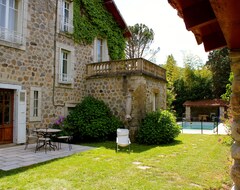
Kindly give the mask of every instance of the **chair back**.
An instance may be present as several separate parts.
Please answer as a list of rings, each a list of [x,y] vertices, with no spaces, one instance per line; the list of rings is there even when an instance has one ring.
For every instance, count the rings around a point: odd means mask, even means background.
[[[126,146],[130,144],[129,134],[129,130],[127,129],[117,129],[117,144],[120,146]]]
[[[35,133],[35,128],[28,128],[27,126],[26,131],[26,135],[29,136],[37,136],[36,131]]]

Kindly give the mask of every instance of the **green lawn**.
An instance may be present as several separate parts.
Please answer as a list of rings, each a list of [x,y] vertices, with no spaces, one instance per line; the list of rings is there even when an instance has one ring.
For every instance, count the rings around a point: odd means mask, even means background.
[[[227,137],[214,135],[193,135],[181,134],[172,145],[164,146],[146,146],[135,144],[132,145],[132,151],[129,155],[124,149],[118,153],[115,152],[115,142],[87,144],[98,148],[92,150],[67,157],[24,168],[8,171],[0,171],[0,190],[11,189],[31,190],[35,189],[68,190],[80,189],[84,190],[172,190],[187,189],[191,190],[198,189],[210,189],[214,190],[227,188],[227,186],[231,186],[231,180],[229,174],[231,164],[230,153],[230,146],[224,143]]]

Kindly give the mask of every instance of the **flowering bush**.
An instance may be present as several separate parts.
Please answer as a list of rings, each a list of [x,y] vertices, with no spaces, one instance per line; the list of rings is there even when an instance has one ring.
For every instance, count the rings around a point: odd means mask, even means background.
[[[61,127],[63,124],[65,117],[63,116],[59,116],[59,118],[55,121],[53,125],[57,127]]]
[[[53,124],[53,128],[57,129],[61,129],[61,133],[60,131],[59,135],[70,135],[72,134],[70,130],[69,131],[68,126],[65,120],[65,117],[63,116],[59,116],[59,117]]]

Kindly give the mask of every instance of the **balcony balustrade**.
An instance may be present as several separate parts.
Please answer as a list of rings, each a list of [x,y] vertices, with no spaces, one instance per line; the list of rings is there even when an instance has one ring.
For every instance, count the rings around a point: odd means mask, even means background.
[[[64,19],[64,17],[60,17],[60,29],[62,32],[66,32],[73,33],[74,27],[72,23],[73,23],[73,20],[67,19],[69,20]]]
[[[165,80],[166,80],[166,70],[163,68],[149,61],[142,58],[138,58],[134,59],[123,60],[93,63],[87,64],[87,77],[99,76],[110,75],[119,75],[138,74],[143,74],[148,75],[154,77],[161,78]]]

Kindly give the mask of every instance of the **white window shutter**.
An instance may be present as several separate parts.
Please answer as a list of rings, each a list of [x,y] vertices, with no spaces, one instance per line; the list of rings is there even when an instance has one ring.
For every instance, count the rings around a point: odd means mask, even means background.
[[[16,110],[16,124],[15,129],[16,127],[15,136],[15,143],[19,144],[27,142],[26,141],[26,91],[24,90],[19,90],[18,89],[17,94],[18,99],[17,97]]]
[[[63,53],[61,48],[59,48],[59,72],[58,70],[59,74],[60,81],[64,80],[63,79],[62,77],[63,73]]]
[[[98,61],[97,58],[97,38],[95,38],[93,46],[93,62],[97,62]]]
[[[109,61],[110,60],[108,50],[107,40],[103,40],[103,61]]]

